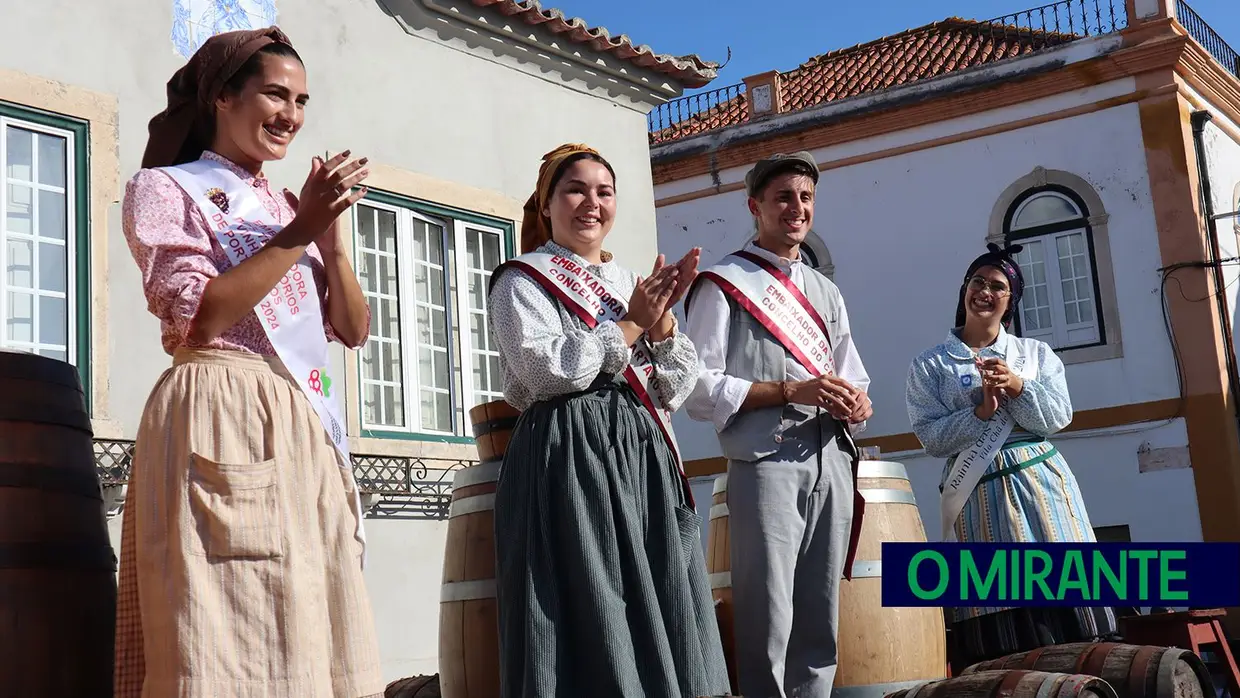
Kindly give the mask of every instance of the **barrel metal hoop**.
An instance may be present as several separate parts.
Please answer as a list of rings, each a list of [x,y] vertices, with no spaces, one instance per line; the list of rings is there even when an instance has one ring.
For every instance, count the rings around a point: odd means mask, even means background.
[[[908,480],[907,470],[901,463],[888,461],[873,461],[861,460],[858,465],[858,478],[890,479]]]
[[[711,573],[708,578],[712,589],[727,588],[731,588],[731,573],[730,571]]]
[[[844,686],[836,685],[831,692],[832,698],[881,698],[893,692],[905,689],[913,689],[928,682],[924,680],[853,686]]]
[[[1171,651],[1165,651],[1160,659],[1157,673],[1156,686],[1158,695],[1174,695],[1175,690],[1174,681],[1174,664],[1180,660],[1179,654]]]
[[[727,517],[729,516],[729,511],[728,504],[724,503],[720,504],[712,505],[709,511],[709,519],[714,520],[718,518]]]
[[[852,579],[870,578],[881,578],[882,574],[882,561],[881,560],[874,560],[854,561],[851,571],[851,575]]]
[[[1033,698],[1055,698],[1060,695],[1062,691],[1061,686],[1061,682],[1055,681],[1045,680],[1039,687],[1037,692]]]
[[[444,582],[441,587],[441,603],[446,603],[463,601],[493,599],[497,597],[497,582],[494,578],[490,579],[450,582]]]
[[[89,543],[68,543],[40,542],[38,543],[14,543],[0,544],[0,569],[63,569],[116,571],[117,561],[111,546],[107,544]]]
[[[1106,660],[1118,645],[1118,643],[1097,643],[1090,647],[1084,655],[1079,665],[1078,673],[1096,676],[1101,676]]]
[[[494,492],[453,501],[450,507],[449,519],[460,516],[476,513],[484,511],[494,510],[495,496]]]
[[[1146,682],[1147,671],[1153,656],[1156,652],[1160,651],[1160,647],[1147,645],[1139,648],[1135,654],[1130,665],[1127,687],[1129,694],[1138,695]]]
[[[1026,670],[1013,670],[1004,677],[995,691],[993,695],[997,698],[1012,698],[1019,683],[1029,672]]]
[[[472,426],[475,439],[491,433],[495,431],[509,430],[513,429],[519,420],[519,417],[503,417],[474,424]]]
[[[0,407],[0,421],[12,421],[36,423],[72,428],[93,436],[93,430],[89,416],[85,411],[80,409],[68,410],[43,404],[36,404],[24,403],[18,400],[7,400]]]
[[[94,469],[86,470],[56,466],[47,466],[33,465],[10,461],[0,461],[0,487],[17,488],[69,494],[96,500],[102,501],[102,494],[98,476]]]
[[[454,477],[453,488],[460,489],[479,484],[497,481],[502,459],[497,459],[459,470]]]
[[[715,478],[712,491],[712,494],[719,494],[727,491],[727,483],[728,477],[726,473],[725,473]]]
[[[872,503],[876,504],[885,503],[903,504],[916,505],[915,494],[910,491],[895,489],[878,488],[874,489],[863,489],[859,490],[867,504]]]

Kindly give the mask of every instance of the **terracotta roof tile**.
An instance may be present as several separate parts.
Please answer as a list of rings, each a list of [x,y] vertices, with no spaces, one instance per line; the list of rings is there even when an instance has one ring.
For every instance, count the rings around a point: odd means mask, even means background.
[[[635,45],[627,35],[612,36],[605,27],[591,27],[581,18],[568,18],[558,9],[542,7],[538,0],[471,0],[475,6],[491,8],[507,16],[515,17],[529,25],[540,26],[554,34],[564,36],[568,41],[587,46],[597,52],[613,55],[618,59],[668,76],[688,88],[702,87],[716,78],[719,64],[705,60],[695,54],[679,57],[668,54],[657,54],[647,45]]]
[[[816,56],[796,68],[781,75],[782,112],[793,112],[819,105],[942,75],[1026,54],[1079,39],[1080,35],[1039,30],[953,17],[945,20],[866,43]],[[669,116],[676,124],[651,132],[651,143],[661,143],[743,123],[749,119],[746,95],[724,95],[724,101],[689,118],[679,119],[674,108]]]

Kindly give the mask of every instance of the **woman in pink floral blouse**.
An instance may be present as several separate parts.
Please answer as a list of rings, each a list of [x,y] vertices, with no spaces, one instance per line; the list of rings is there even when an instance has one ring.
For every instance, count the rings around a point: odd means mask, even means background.
[[[127,185],[123,207],[123,230],[141,274],[150,312],[160,319],[163,347],[174,363],[154,385],[139,428],[123,525],[116,651],[117,698],[145,696],[253,696],[321,698],[380,696],[383,690],[373,619],[361,571],[364,549],[361,515],[337,396],[344,388],[332,380],[327,342],[358,348],[369,335],[370,312],[336,231],[338,217],[364,195],[365,159],[346,162],[348,151],[325,162],[315,159],[299,197],[272,189],[263,173],[264,162],[282,159],[303,123],[307,93],[305,68],[285,35],[274,27],[211,37],[168,84],[169,107],[153,119],[142,169]]]

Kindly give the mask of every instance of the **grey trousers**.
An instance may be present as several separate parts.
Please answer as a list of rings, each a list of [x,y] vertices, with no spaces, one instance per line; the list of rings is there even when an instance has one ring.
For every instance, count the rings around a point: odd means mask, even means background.
[[[746,698],[829,698],[837,666],[838,598],[853,516],[851,456],[837,445],[835,427],[829,420],[815,420],[785,432],[779,453],[761,462],[728,461],[728,503],[738,692]]]

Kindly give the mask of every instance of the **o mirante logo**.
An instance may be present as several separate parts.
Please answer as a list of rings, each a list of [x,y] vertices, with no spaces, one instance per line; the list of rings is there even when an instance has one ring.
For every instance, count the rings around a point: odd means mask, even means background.
[[[1240,605],[1240,543],[1195,543],[1173,544],[1107,543],[992,544],[988,543],[883,543],[883,606],[993,607],[1154,605],[1208,607]]]

